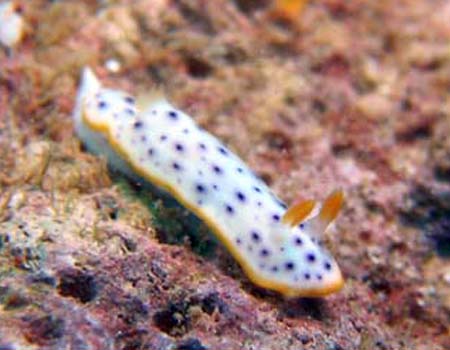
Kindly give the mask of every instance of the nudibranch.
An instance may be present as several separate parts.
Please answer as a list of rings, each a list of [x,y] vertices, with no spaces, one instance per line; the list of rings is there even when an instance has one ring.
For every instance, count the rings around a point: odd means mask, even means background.
[[[18,10],[19,10],[18,6],[12,1],[8,1],[0,4],[0,43],[8,48],[12,48],[18,44],[21,40],[24,34],[24,21],[21,15]]]
[[[206,223],[235,258],[252,282],[265,288],[277,291],[287,296],[323,296],[340,290],[344,283],[341,272],[336,262],[320,241],[322,233],[335,218],[344,201],[342,191],[333,192],[323,203],[317,215],[311,215],[317,204],[310,199],[294,205],[288,209],[272,192],[243,162],[215,137],[196,125],[192,118],[169,103],[161,93],[155,93],[141,109],[133,97],[124,92],[103,87],[91,69],[84,68],[74,112],[74,122],[77,134],[91,152],[105,156],[111,167],[131,176],[138,176],[165,190]]]

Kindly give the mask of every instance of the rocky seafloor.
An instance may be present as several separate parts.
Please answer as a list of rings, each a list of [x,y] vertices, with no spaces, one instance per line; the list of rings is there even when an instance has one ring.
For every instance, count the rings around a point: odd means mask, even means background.
[[[192,349],[306,349],[329,350],[410,349],[443,350],[450,346],[450,1],[408,0],[391,1],[323,0],[309,1],[301,12],[288,18],[270,15],[271,1],[229,0],[43,1],[17,1],[26,24],[24,38],[14,49],[0,51],[0,350],[53,349]],[[341,188],[346,192],[346,205],[327,237],[327,244],[342,268],[347,283],[341,292],[319,299],[288,299],[252,285],[226,250],[187,211],[146,188],[108,171],[105,160],[87,153],[74,133],[71,116],[81,67],[90,65],[106,84],[138,94],[154,86],[163,86],[172,102],[192,115],[199,124],[225,142],[288,203],[307,198],[323,199],[332,189]],[[111,60],[119,64],[113,70]]]

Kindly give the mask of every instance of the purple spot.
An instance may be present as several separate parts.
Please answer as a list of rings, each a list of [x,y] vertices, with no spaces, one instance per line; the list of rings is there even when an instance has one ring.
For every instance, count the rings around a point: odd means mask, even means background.
[[[277,272],[279,270],[278,266],[274,265],[273,267],[272,265],[271,271],[273,272]]]
[[[260,255],[263,257],[267,257],[270,253],[267,249],[263,248],[260,252]]]
[[[186,127],[184,130],[183,128],[183,133],[186,134],[190,133],[189,132],[189,131]]]
[[[135,102],[134,98],[129,96],[127,96],[124,98],[125,102],[126,102],[130,104],[134,104]]]
[[[303,223],[299,224],[298,226],[302,231],[305,227],[305,224]]]
[[[318,280],[322,280],[322,275],[318,274],[317,277]]]
[[[261,189],[259,187],[255,186],[253,188],[256,192],[260,193],[261,191]]]
[[[196,191],[200,193],[204,193],[206,192],[206,188],[205,186],[201,184],[197,184],[196,187]]]
[[[303,242],[301,238],[299,237],[295,237],[294,241],[295,245],[299,246],[303,244]]]
[[[183,152],[184,148],[184,146],[182,144],[178,143],[174,145],[176,146],[175,147],[178,152]]]
[[[141,121],[136,121],[134,124],[134,128],[137,129],[141,128],[143,126],[143,122]]]
[[[331,270],[331,264],[329,262],[325,262],[324,266],[326,270]]]
[[[154,154],[154,150],[155,149],[151,148],[150,149],[149,148],[147,152],[149,156],[152,156]]]
[[[236,197],[237,197],[239,201],[244,202],[246,201],[246,197],[245,196],[242,192],[238,191],[237,193],[236,191]]]
[[[236,238],[236,244],[240,245],[242,242],[240,238]]]
[[[261,240],[260,234],[258,232],[254,231],[251,232],[251,237],[253,241],[258,242]]]
[[[214,185],[212,186],[214,190],[218,190],[218,186],[216,184],[212,184]]]
[[[223,171],[222,168],[218,167],[220,166],[214,165],[213,166],[213,171],[217,174],[222,174]]]
[[[280,216],[278,214],[274,214],[273,216],[272,214],[272,219],[277,222],[280,220]]]
[[[220,146],[217,148],[219,152],[223,155],[228,155],[228,152],[224,147]]]
[[[294,263],[290,261],[288,262],[286,262],[285,265],[285,269],[290,271],[294,269],[295,267]]]
[[[288,209],[287,208],[286,204],[281,201],[277,199],[276,200],[277,202],[280,207],[284,209]]]
[[[170,111],[168,114],[168,116],[172,119],[178,119],[178,114],[174,111]]]
[[[167,136],[165,135],[161,135],[160,138],[161,141],[163,141],[167,140]]]
[[[309,273],[305,273],[304,276],[305,279],[308,280],[311,278],[310,274]]]
[[[231,206],[227,204],[225,207],[225,208],[227,212],[227,213],[232,214],[234,213],[234,208]]]
[[[134,110],[130,108],[126,108],[125,111],[125,113],[129,115],[129,116],[133,116],[135,114]]]
[[[107,103],[104,101],[100,101],[98,104],[98,108],[101,109],[105,109],[107,107]]]
[[[308,262],[312,263],[315,262],[316,258],[316,256],[312,253],[308,253],[306,257]]]
[[[239,166],[236,170],[240,173],[243,173],[243,169],[240,167]]]
[[[146,136],[144,135],[141,136],[141,141],[144,142],[146,141]]]
[[[203,143],[199,143],[199,148],[203,150],[206,150],[207,148],[205,144]]]
[[[172,167],[176,170],[181,170],[181,167],[179,163],[175,162],[172,164]]]

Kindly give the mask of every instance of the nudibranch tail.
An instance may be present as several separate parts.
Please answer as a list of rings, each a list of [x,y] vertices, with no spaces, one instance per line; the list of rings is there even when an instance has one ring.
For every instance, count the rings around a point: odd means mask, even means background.
[[[282,219],[283,223],[287,224],[291,226],[295,226],[304,221],[316,206],[316,201],[312,200],[307,200],[305,201],[299,202],[291,206],[284,214]]]
[[[100,90],[101,86],[101,84],[98,79],[90,68],[86,67],[85,67],[82,72],[81,85],[79,91],[79,96],[84,97],[82,98],[87,97],[92,95],[96,93]]]
[[[74,116],[75,126],[78,133],[81,126],[82,128],[82,117],[84,104],[86,99],[96,94],[100,90],[101,86],[99,81],[90,68],[86,67],[82,71],[79,89],[78,88],[77,98],[75,103]]]
[[[76,101],[75,105],[74,116],[77,132],[82,123],[81,118],[82,118],[83,108],[86,99],[98,93],[101,88],[101,84],[90,68],[86,67],[82,71],[81,78]]]
[[[239,157],[235,155],[219,140],[197,125],[191,117],[168,102],[161,93],[153,93],[138,105],[134,97],[125,92],[103,87],[90,69],[86,68],[83,73],[74,114],[76,132],[90,151],[106,157],[113,169],[151,183],[168,192],[183,205],[204,221],[235,258],[252,282],[260,286],[291,296],[322,296],[338,291],[343,286],[343,279],[338,264],[328,251],[315,239],[336,216],[343,202],[342,191],[335,192],[326,199],[319,214],[310,220],[303,222],[312,212],[316,202],[311,200],[295,205],[288,210],[282,201],[275,196],[267,185],[251,171]]]

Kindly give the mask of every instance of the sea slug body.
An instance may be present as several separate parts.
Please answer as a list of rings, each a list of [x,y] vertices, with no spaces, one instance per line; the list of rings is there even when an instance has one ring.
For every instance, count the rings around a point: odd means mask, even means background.
[[[255,284],[281,293],[287,296],[323,296],[340,290],[344,283],[342,275],[336,262],[320,243],[320,236],[335,218],[343,202],[342,191],[336,191],[325,200],[318,215],[308,218],[316,205],[315,201],[306,201],[295,205],[288,209],[271,191],[242,161],[213,136],[197,126],[191,117],[171,105],[162,94],[155,94],[144,109],[138,108],[134,98],[121,91],[104,88],[90,69],[84,68],[74,113],[74,121],[77,134],[91,152],[105,156],[112,167],[129,175],[141,177],[167,191],[206,223],[228,249],[241,266],[247,275]]]

